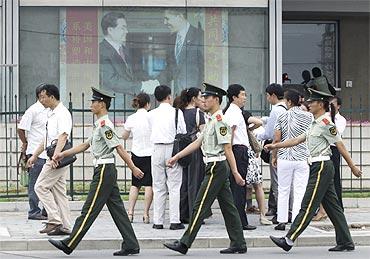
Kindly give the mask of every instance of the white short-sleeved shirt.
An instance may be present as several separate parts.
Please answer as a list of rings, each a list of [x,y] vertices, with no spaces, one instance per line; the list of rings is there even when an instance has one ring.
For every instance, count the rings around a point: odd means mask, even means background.
[[[18,128],[26,131],[27,135],[27,141],[28,143],[26,151],[26,155],[32,155],[36,151],[42,141],[43,142],[45,139],[45,133],[47,118],[47,114],[49,110],[42,105],[38,100],[37,102],[30,106],[25,112],[19,124]],[[46,159],[46,153],[45,151],[40,154],[39,158]]]
[[[248,137],[247,130],[244,118],[242,114],[242,110],[236,105],[232,103],[231,102],[230,106],[225,113],[225,117],[226,121],[232,129],[235,125],[234,135],[232,139],[232,144],[235,145],[239,145],[250,146]]]
[[[137,110],[137,112],[129,116],[124,124],[124,130],[131,132],[132,136],[132,145],[131,150],[135,155],[140,157],[151,156],[153,149],[152,144],[150,140],[151,133],[149,121],[149,115],[146,109],[142,108]]]
[[[186,125],[184,119],[183,112],[180,110],[178,110],[178,120],[177,131],[175,125],[175,115],[176,109],[172,107],[169,103],[161,103],[157,108],[150,111],[149,114],[149,121],[151,129],[151,135],[150,139],[153,144],[169,144],[174,142],[175,136],[178,133],[186,134]]]
[[[72,118],[70,113],[68,109],[64,106],[62,102],[60,102],[54,110],[49,110],[48,114],[47,127],[46,126],[47,132],[47,141],[46,146],[49,146],[54,139],[58,139],[58,138],[61,134],[65,133],[69,136],[71,134],[72,126]]]

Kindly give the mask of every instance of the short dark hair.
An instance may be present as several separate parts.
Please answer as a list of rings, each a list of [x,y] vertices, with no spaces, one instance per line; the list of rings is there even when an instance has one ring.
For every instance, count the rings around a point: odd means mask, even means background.
[[[333,96],[331,100],[336,100],[338,105],[342,105],[342,99],[340,97],[336,96],[334,96],[334,98]]]
[[[229,86],[227,90],[227,96],[229,100],[230,104],[233,100],[233,96],[238,97],[238,95],[239,95],[241,91],[245,91],[245,88],[239,84],[233,84],[229,85]]]
[[[60,93],[58,87],[52,84],[43,84],[41,87],[40,92],[45,91],[47,96],[54,96],[55,99],[59,101],[60,99]]]
[[[315,67],[313,68],[312,69],[312,73],[313,77],[316,77],[314,78],[319,77],[322,75],[321,69],[319,67]]]
[[[109,27],[115,28],[117,25],[117,20],[120,19],[125,19],[125,15],[121,12],[110,12],[106,14],[105,14],[102,19],[101,22],[101,27],[104,35],[107,35],[108,31],[107,31]]]
[[[293,90],[286,90],[284,94],[284,98],[288,101],[292,101],[290,102],[294,105],[292,106],[300,106],[300,95],[297,91]]]
[[[166,85],[160,85],[155,88],[154,95],[157,101],[160,102],[164,100],[170,95],[171,95],[171,88]]]
[[[39,98],[39,94],[40,94],[42,90],[42,85],[43,87],[44,83],[42,83],[38,85],[35,90],[36,98],[37,100]]]
[[[149,102],[150,104],[150,98],[148,94],[144,92],[140,92],[137,96],[136,95],[132,101],[132,107],[136,109],[139,109],[145,107]]]
[[[182,15],[185,20],[187,17],[187,12],[185,8],[169,8],[171,9],[166,9],[166,13],[167,12],[173,15]]]
[[[281,85],[276,83],[271,83],[273,84],[268,85],[265,91],[267,93],[271,95],[275,94],[279,100],[284,98],[284,93],[283,89]]]

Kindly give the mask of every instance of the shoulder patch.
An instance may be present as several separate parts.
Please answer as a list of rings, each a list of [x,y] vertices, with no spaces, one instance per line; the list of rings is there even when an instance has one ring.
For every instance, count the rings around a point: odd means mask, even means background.
[[[329,125],[330,123],[330,122],[327,118],[323,118],[325,119],[322,119],[322,121],[325,125]]]
[[[112,130],[109,130],[105,131],[105,137],[109,140],[111,140],[113,137],[113,131]]]
[[[102,127],[106,125],[105,119],[104,121],[103,119],[100,123],[101,128]]]
[[[227,127],[223,126],[224,127],[220,127],[220,135],[225,136],[227,133]]]
[[[216,117],[217,121],[222,121],[222,116],[219,114],[217,114]]]
[[[336,136],[337,134],[337,130],[335,126],[333,126],[329,128],[329,131],[331,135]]]

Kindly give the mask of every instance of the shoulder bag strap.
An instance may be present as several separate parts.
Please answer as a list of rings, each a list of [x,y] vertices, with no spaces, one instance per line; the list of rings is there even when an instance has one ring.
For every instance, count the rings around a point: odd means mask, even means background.
[[[196,130],[198,131],[199,130],[200,122],[200,110],[201,109],[197,108],[196,113]]]
[[[175,115],[175,130],[177,135],[177,131],[178,119],[178,110],[179,112],[178,108],[176,108]]]

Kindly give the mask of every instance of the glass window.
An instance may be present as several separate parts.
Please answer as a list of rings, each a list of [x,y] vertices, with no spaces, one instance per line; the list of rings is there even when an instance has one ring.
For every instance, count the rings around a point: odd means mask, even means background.
[[[67,101],[71,91],[72,99],[77,106],[81,104],[81,93],[86,92],[88,100],[91,85],[116,93],[116,108],[130,107],[131,97],[141,91],[146,91],[151,95],[158,84],[165,84],[171,87],[176,96],[182,89],[190,87],[200,87],[204,81],[226,88],[230,83],[238,83],[244,85],[250,94],[262,94],[268,79],[268,15],[267,8],[190,8],[122,7],[105,8],[93,7],[20,7],[20,96],[33,96],[34,87],[41,82],[50,82],[60,86],[62,100]]]
[[[312,77],[312,68],[317,67],[321,69],[322,74],[326,76],[328,80],[334,87],[338,87],[337,82],[337,27],[335,22],[321,23],[300,23],[293,22],[283,24],[283,73],[287,73],[291,83],[298,84],[304,81],[302,77],[302,72],[306,70],[310,71]]]

